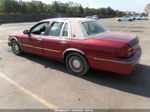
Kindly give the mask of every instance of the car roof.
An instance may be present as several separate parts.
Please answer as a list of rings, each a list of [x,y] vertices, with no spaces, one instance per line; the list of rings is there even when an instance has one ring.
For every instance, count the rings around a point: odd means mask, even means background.
[[[69,37],[72,39],[80,39],[78,40],[82,39],[85,39],[86,38],[86,34],[83,28],[80,23],[82,22],[93,21],[98,21],[96,20],[95,20],[87,18],[49,18],[51,19],[46,19],[39,22],[48,22],[53,21],[64,22],[68,22],[69,24]]]
[[[74,21],[78,22],[85,21],[95,21],[93,19],[85,18],[48,18],[50,19],[45,19],[39,22],[50,21]]]

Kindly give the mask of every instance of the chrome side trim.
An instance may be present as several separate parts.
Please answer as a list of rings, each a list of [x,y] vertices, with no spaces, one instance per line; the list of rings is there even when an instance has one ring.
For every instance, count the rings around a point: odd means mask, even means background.
[[[84,55],[86,54],[82,51],[78,49],[74,48],[69,48],[65,50],[62,55],[62,58],[64,58],[65,53],[69,51],[73,51],[81,53],[83,55]]]
[[[33,46],[25,44],[21,44],[24,46],[34,48]]]
[[[116,63],[127,64],[132,64],[136,62],[136,60],[132,61],[133,62],[128,62],[122,61],[112,60],[100,58],[92,58],[95,60],[104,61]]]
[[[60,51],[50,49],[38,47],[31,46],[33,45],[21,44],[24,46],[34,48],[42,50],[42,49],[48,51],[59,53]]]
[[[34,48],[42,50],[42,48],[38,47],[34,47]]]
[[[44,50],[54,52],[59,53],[60,51],[50,49],[44,48],[42,49]]]

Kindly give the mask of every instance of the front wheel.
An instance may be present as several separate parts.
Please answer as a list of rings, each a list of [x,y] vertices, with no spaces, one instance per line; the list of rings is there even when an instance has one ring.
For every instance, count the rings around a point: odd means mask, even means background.
[[[82,76],[86,74],[87,73],[89,69],[89,65],[86,59],[83,55],[82,55],[78,53],[74,52],[72,53],[71,53],[67,56],[66,61],[66,65],[68,70],[73,74],[78,76]]]
[[[134,20],[130,19],[127,21],[131,22]]]
[[[12,40],[12,49],[15,54],[19,56],[22,55],[23,51],[21,50],[19,45],[17,41],[16,40]]]

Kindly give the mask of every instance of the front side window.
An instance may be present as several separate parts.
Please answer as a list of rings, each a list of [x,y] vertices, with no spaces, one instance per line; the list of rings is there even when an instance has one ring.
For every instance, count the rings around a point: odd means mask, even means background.
[[[68,37],[68,23],[66,23],[63,30],[62,35],[64,37]]]
[[[44,34],[49,23],[47,22],[43,22],[45,23],[41,23],[35,26],[35,27],[31,29],[30,34],[41,35],[43,35]]]
[[[63,22],[53,22],[52,24],[48,35],[51,36],[60,36],[61,31],[63,24]]]
[[[84,22],[82,23],[83,27],[85,30],[87,34],[87,35],[91,36],[89,35],[94,35],[102,33],[107,31],[99,22],[95,21],[87,21],[89,22]]]

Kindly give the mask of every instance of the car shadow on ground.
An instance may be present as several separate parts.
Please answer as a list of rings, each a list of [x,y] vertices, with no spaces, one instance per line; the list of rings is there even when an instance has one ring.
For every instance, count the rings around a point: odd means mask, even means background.
[[[139,64],[132,74],[128,75],[122,75],[114,73],[101,71],[95,70],[90,70],[87,74],[87,75],[80,77],[83,79],[94,83],[100,85],[115,89],[126,92],[133,94],[140,95],[140,96],[149,97],[150,99],[150,66]],[[29,54],[25,54],[23,57],[28,59],[34,62],[38,63],[42,65],[46,68],[49,68],[58,70],[69,74],[69,73],[64,65],[66,64],[57,61],[41,57]]]

